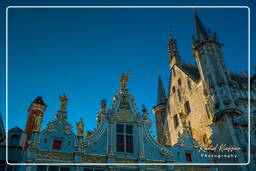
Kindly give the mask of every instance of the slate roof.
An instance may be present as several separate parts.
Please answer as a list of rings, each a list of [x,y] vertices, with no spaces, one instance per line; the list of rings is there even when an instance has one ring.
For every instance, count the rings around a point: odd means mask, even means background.
[[[196,82],[198,82],[200,79],[200,74],[197,66],[195,65],[183,63],[180,63],[179,66],[179,68],[183,70],[188,76]]]
[[[188,64],[184,63],[181,63],[178,65],[180,69],[184,71],[188,76],[196,82],[198,82],[200,79],[200,75],[197,65]],[[246,75],[239,73],[229,72],[231,80],[236,81],[239,85],[240,88],[244,87],[241,85],[245,84],[248,84],[248,77]],[[254,74],[251,78],[251,85],[255,80],[256,82],[256,74]]]

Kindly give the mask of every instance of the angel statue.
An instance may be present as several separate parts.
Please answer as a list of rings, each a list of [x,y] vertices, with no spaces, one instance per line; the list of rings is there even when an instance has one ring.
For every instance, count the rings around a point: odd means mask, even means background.
[[[182,125],[185,126],[187,125],[186,121],[188,114],[187,114],[182,111],[179,113],[179,114],[181,121]]]
[[[61,106],[61,111],[66,111],[66,108],[68,100],[65,94],[64,95],[59,97]]]
[[[39,131],[41,126],[42,120],[42,115],[40,114],[36,116],[35,119],[34,123],[35,125],[34,130]]]
[[[126,74],[122,73],[120,80],[121,88],[121,90],[125,90],[126,89],[126,85],[128,81],[128,77],[130,74],[130,72],[129,72]]]
[[[76,124],[78,135],[79,136],[83,136],[84,132],[84,123],[82,118],[79,119],[81,120],[77,123]]]

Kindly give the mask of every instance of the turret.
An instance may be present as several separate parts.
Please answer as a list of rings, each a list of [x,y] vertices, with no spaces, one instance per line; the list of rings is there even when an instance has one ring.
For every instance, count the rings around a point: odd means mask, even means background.
[[[193,36],[192,45],[193,52],[197,62],[200,73],[200,76],[203,82],[204,86],[204,90],[207,97],[212,110],[214,113],[214,120],[216,120],[229,111],[229,113],[231,109],[233,114],[234,113],[240,114],[238,110],[237,110],[229,87],[232,82],[226,67],[224,63],[224,58],[221,51],[221,47],[223,46],[219,41],[216,33],[212,33],[210,29],[206,30],[197,14],[195,13],[196,36]]]
[[[163,140],[165,135],[164,130],[164,126],[166,118],[167,106],[166,100],[166,96],[162,81],[159,73],[158,80],[158,90],[157,101],[157,105],[153,107],[152,111],[155,116],[156,123],[157,135],[157,140],[159,143],[163,143]]]
[[[33,131],[36,127],[35,121],[36,123],[36,118],[40,117],[43,118],[44,113],[47,107],[42,98],[43,97],[37,96],[30,106],[28,110],[28,117],[25,129],[25,134],[26,132],[27,136],[25,144],[25,149],[27,146],[29,141],[30,141]]]

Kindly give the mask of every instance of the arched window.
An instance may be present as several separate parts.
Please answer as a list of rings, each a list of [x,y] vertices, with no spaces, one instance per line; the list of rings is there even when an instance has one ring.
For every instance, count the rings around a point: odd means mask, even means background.
[[[180,89],[177,90],[179,101],[181,101],[181,93]]]
[[[186,161],[191,162],[192,162],[192,156],[191,152],[185,152],[185,155]]]
[[[191,90],[192,89],[191,82],[189,79],[187,80],[188,88]]]
[[[177,128],[179,124],[178,116],[176,114],[173,119],[174,119],[174,127]]]
[[[178,79],[178,85],[180,88],[181,84],[182,86],[181,79]]]
[[[173,85],[172,90],[173,95],[175,92],[175,87]]]
[[[185,111],[188,115],[191,111],[191,110],[190,106],[189,101],[186,101],[184,105],[185,109]]]
[[[61,148],[62,144],[62,140],[58,139],[57,139],[53,140],[52,150],[53,149],[60,150],[62,147]]]

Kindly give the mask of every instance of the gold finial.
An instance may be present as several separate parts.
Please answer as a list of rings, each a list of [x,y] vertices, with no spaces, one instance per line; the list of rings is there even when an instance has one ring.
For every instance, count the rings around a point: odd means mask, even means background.
[[[188,114],[184,113],[181,109],[181,112],[179,114],[181,121],[182,125],[185,126],[187,125],[186,121]]]
[[[64,95],[59,97],[61,106],[61,111],[66,111],[66,107],[67,105],[68,99],[65,94]]]
[[[76,124],[76,125],[78,136],[83,136],[84,132],[84,123],[82,118],[79,119],[81,120],[77,123]]]
[[[120,80],[121,88],[121,90],[125,90],[126,88],[127,83],[128,81],[128,77],[130,74],[130,72],[129,72],[126,74],[122,73]]]

